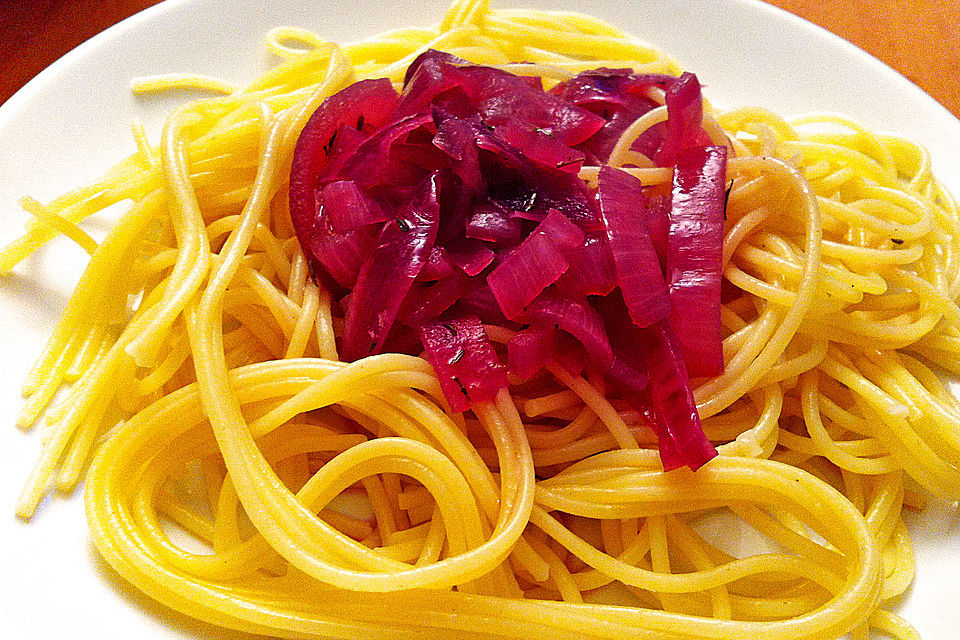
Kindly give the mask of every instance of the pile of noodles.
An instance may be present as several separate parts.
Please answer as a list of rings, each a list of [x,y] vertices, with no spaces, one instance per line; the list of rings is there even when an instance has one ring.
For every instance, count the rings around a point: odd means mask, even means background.
[[[301,128],[323,99],[359,79],[387,77],[399,85],[409,62],[428,47],[554,83],[596,66],[679,74],[675,61],[608,24],[582,15],[490,8],[485,0],[456,1],[438,27],[396,29],[361,43],[338,46],[298,28],[275,28],[266,43],[284,61],[243,89],[208,78],[160,77],[138,82],[135,91],[196,85],[225,95],[186,104],[171,115],[156,148],[137,127],[138,151],[95,182],[44,205],[25,197],[23,207],[35,216],[25,235],[0,253],[3,273],[59,232],[90,250],[91,260],[29,379],[20,426],[49,423],[43,453],[17,508],[28,519],[49,491],[70,491],[85,477],[89,527],[99,552],[120,574],[155,599],[188,615],[230,628],[285,637],[398,638],[809,638],[866,637],[871,627],[904,639],[917,634],[882,605],[905,591],[915,571],[912,551],[901,513],[933,497],[960,497],[960,407],[933,369],[960,372],[960,218],[955,203],[933,176],[926,151],[900,137],[874,133],[835,115],[785,120],[763,109],[707,110],[703,127],[731,152],[723,274],[742,294],[722,306],[725,372],[716,379],[694,381],[705,432],[722,454],[698,471],[661,471],[652,431],[634,410],[605,396],[603,380],[576,376],[557,366],[462,414],[449,414],[432,368],[419,357],[386,353],[347,364],[338,361],[336,339],[343,322],[312,278],[290,226],[286,198],[291,152]],[[76,223],[113,203],[133,202],[102,243],[95,243]],[[610,161],[633,164],[644,185],[670,181],[672,172],[626,153]],[[725,544],[724,526],[765,539],[745,552]],[[508,329],[489,327],[488,336],[499,345],[511,338]],[[598,167],[584,167],[580,175],[595,186]]]

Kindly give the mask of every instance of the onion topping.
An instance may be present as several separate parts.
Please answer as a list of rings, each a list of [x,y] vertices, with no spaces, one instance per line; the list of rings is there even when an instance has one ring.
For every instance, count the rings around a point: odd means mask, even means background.
[[[723,370],[719,310],[727,149],[711,145],[701,126],[703,107],[697,77],[640,74],[620,69],[589,70],[544,92],[540,78],[520,77],[496,68],[474,65],[444,52],[427,51],[410,64],[399,96],[387,79],[358,82],[325,100],[305,125],[293,155],[289,197],[291,221],[316,279],[330,290],[345,320],[339,350],[348,361],[387,351],[422,353],[433,366],[451,410],[459,412],[491,399],[507,385],[507,371],[523,380],[534,378],[553,362],[573,373],[605,377],[604,392],[636,406],[658,436],[664,468],[699,467],[716,454],[701,428],[688,375],[713,376]],[[622,169],[602,165],[628,125],[657,106],[650,89],[665,91],[668,119],[641,134],[631,147],[660,166],[674,167],[673,190],[646,186]],[[517,332],[502,351],[496,350],[483,329],[486,323]],[[584,164],[601,165],[594,191],[577,175]]]

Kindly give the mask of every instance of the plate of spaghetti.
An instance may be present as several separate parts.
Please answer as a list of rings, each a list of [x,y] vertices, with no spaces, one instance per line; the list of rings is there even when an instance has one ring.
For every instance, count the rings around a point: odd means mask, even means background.
[[[48,69],[0,108],[0,346],[7,359],[0,381],[4,580],[0,585],[0,627],[7,637],[442,638],[949,638],[960,621],[953,603],[960,550],[956,505],[960,492],[960,261],[960,122],[898,74],[834,36],[760,3],[741,1],[602,3],[525,2],[519,7],[479,0],[419,3],[414,16],[403,3],[279,1],[263,7],[215,0],[182,0],[159,4],[93,39]]]

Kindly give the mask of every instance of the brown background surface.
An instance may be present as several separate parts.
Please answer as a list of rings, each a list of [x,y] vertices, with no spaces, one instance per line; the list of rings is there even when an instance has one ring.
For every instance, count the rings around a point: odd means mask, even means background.
[[[769,0],[772,4],[796,14],[830,30],[879,58],[925,90],[960,118],[960,82],[956,76],[960,67],[960,0]],[[31,78],[66,52],[120,20],[158,2],[158,0],[0,0],[0,104]]]

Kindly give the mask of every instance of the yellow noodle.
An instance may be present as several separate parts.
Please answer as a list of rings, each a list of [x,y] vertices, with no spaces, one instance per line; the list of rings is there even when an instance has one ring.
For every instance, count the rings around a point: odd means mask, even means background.
[[[230,94],[240,89],[238,85],[216,78],[193,74],[161,74],[163,75],[145,76],[134,79],[131,83],[130,87],[133,92],[146,94],[167,91],[173,89],[200,89],[218,93]]]

